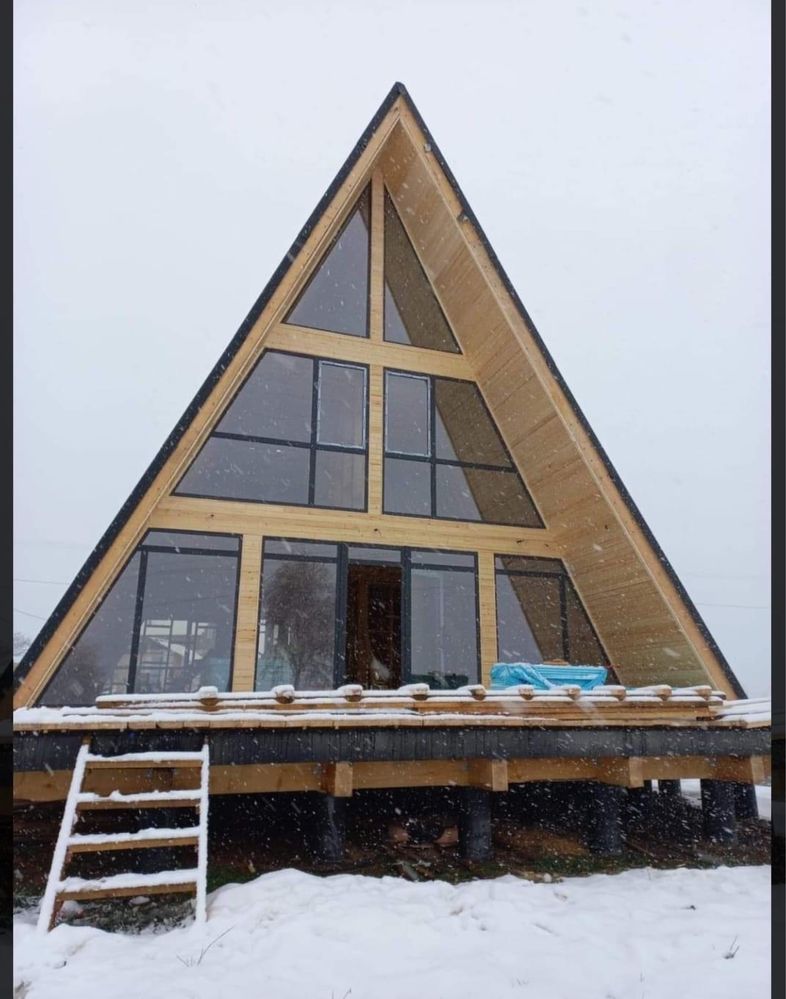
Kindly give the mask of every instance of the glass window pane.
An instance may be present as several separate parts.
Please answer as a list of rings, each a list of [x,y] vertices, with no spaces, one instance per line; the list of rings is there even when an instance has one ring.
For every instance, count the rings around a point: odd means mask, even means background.
[[[537,664],[542,662],[543,656],[530,627],[523,609],[519,596],[514,588],[510,577],[498,573],[496,580],[497,623],[498,645],[498,661],[505,663],[519,662]]]
[[[282,539],[276,539],[272,540],[266,539],[264,543],[264,556],[279,555],[316,556],[320,558],[337,558],[337,545],[333,544]]]
[[[359,510],[365,509],[366,470],[366,455],[321,450],[316,453],[314,505]]]
[[[500,662],[522,662],[537,663],[549,660],[566,658],[563,645],[559,579],[497,574],[498,657]]]
[[[419,550],[413,550],[411,553],[411,560],[413,564],[423,564],[452,566],[464,568],[475,568],[475,556],[471,554],[467,554],[450,552],[442,552]]]
[[[289,683],[300,689],[334,689],[334,639],[336,628],[336,568],[335,564],[273,559],[263,563],[262,593],[255,690],[266,690],[280,684]]]
[[[401,560],[401,550],[363,547],[349,547],[348,552],[348,557],[349,561],[362,562],[382,562],[399,564]]]
[[[233,646],[238,562],[236,557],[216,555],[188,555],[154,552],[148,554],[134,693],[165,693],[197,690],[200,686],[214,686],[223,691],[229,690]]]
[[[319,443],[362,448],[365,444],[366,385],[365,369],[356,367],[325,362],[319,362],[318,426],[317,439]]]
[[[247,435],[308,443],[311,439],[314,363],[311,358],[267,350],[257,364],[217,426],[217,432]]]
[[[384,340],[392,342],[410,344],[420,347],[453,352],[460,352],[449,326],[390,197],[386,191],[385,200],[384,267],[385,281],[384,314]]]
[[[220,551],[237,552],[240,548],[240,539],[231,535],[195,533],[174,531],[170,532],[158,531],[149,531],[143,539],[142,544],[146,546],[166,547],[175,550],[182,548],[213,549]]]
[[[465,520],[480,520],[491,523],[510,525],[540,527],[541,522],[527,491],[517,473],[454,466],[438,465],[436,470],[437,516]]]
[[[288,504],[306,504],[308,500],[308,485],[310,454],[309,449],[210,437],[176,489],[176,494]]]
[[[126,693],[136,599],[140,556],[137,552],[130,560],[65,658],[38,702],[46,706],[73,706],[93,704],[98,695],[112,693]]]
[[[427,378],[416,377],[388,372],[386,376],[385,420],[385,452],[426,456],[430,454],[429,405],[429,383]]]
[[[570,662],[579,665],[606,665],[608,661],[600,644],[593,630],[585,610],[569,578],[566,577],[566,607],[570,653]]]
[[[420,462],[391,458],[386,458],[384,472],[384,494],[383,509],[387,513],[409,514],[427,517],[431,517],[431,464],[427,462]]]
[[[348,222],[324,256],[315,273],[286,319],[287,323],[363,337],[368,336],[369,237],[370,219],[370,191],[366,188]]]
[[[499,466],[509,468],[511,463],[478,389],[473,383],[440,378],[434,378],[435,404],[438,417],[435,428],[437,457],[465,462]]]
[[[412,682],[426,682],[435,687],[444,686],[453,688],[478,681],[476,578],[475,573],[413,568],[411,572],[411,666]]]

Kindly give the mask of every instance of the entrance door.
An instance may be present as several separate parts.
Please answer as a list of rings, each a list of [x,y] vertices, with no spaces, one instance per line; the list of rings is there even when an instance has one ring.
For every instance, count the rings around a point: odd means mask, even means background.
[[[402,571],[400,566],[357,564],[350,562],[348,568],[346,627],[346,669],[348,681],[361,684],[366,689],[397,689],[401,684],[401,640],[402,636],[401,617]]]

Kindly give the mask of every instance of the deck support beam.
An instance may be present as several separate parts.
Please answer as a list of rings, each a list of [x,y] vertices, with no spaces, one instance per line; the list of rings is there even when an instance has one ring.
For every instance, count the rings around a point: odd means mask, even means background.
[[[460,789],[459,825],[459,843],[460,853],[463,859],[473,861],[483,861],[491,859],[493,855],[491,824],[491,791],[476,787],[468,787]]]
[[[714,843],[723,844],[733,844],[736,840],[735,795],[735,786],[732,781],[701,780],[701,796],[703,816],[703,828],[705,837]]]
[[[615,784],[598,783],[589,785],[589,815],[587,844],[593,853],[604,855],[616,855],[622,852],[623,845],[622,832],[622,808],[626,793],[625,788]]]
[[[315,805],[316,811],[316,822],[315,851],[317,859],[325,863],[340,863],[344,858],[346,831],[346,821],[347,799],[329,794],[322,794],[317,797]]]
[[[758,819],[759,815],[755,785],[751,783],[740,783],[734,783],[735,793],[735,817],[740,820]]]

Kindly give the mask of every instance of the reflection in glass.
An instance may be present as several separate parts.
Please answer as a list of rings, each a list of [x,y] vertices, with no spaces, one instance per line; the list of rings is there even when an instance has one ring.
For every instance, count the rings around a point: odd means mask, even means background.
[[[578,664],[595,665],[607,665],[607,658],[595,634],[585,610],[576,592],[570,579],[566,577],[566,610],[571,662]]]
[[[314,361],[310,358],[268,350],[256,365],[215,429],[219,432],[271,438],[284,441],[308,442],[311,438]]]
[[[176,492],[185,495],[302,505],[308,504],[308,486],[310,451],[306,448],[298,448],[275,444],[266,444],[215,437],[211,437],[206,442],[201,451],[178,485]]]
[[[435,403],[438,416],[436,427],[436,457],[445,459],[510,468],[511,462],[477,387],[471,382],[439,378],[434,378]]]
[[[262,594],[255,690],[267,690],[279,684],[291,684],[297,689],[328,689],[334,687],[334,640],[336,624],[336,564],[266,558],[263,562]]]
[[[314,275],[286,319],[287,323],[363,337],[368,336],[369,237],[370,219],[370,193],[367,187],[344,228],[325,254]]]
[[[223,556],[183,555],[153,552],[148,555],[144,589],[134,692],[147,694],[197,690],[200,686],[214,686],[223,691],[229,690],[237,580],[237,558]]]
[[[431,463],[392,458],[385,458],[384,473],[384,493],[383,508],[386,513],[404,514],[431,517]]]
[[[495,561],[497,568],[496,579],[498,641],[498,657],[501,662],[526,662],[535,663],[562,660],[578,665],[607,665],[608,660],[561,560],[511,556],[497,556]]]
[[[411,553],[411,560],[413,564],[421,564],[470,568],[475,568],[475,556],[472,554],[423,550],[413,550]]]
[[[342,452],[317,450],[315,462],[314,505],[344,509],[364,510],[366,503],[366,483],[365,479],[366,463],[365,455]]]
[[[220,534],[200,534],[177,531],[159,531],[155,530],[147,532],[142,541],[143,546],[150,546],[165,547],[171,549],[185,548],[208,549],[227,552],[238,552],[240,548],[240,539],[236,536]]]
[[[430,455],[429,402],[429,380],[425,378],[387,372],[386,379],[385,412],[385,450],[389,453],[426,456]]]
[[[476,578],[474,572],[424,569],[413,567],[411,571],[411,677],[413,682],[428,682],[433,686],[457,687],[478,681],[479,674],[477,636]]]
[[[40,699],[40,704],[50,706],[93,704],[97,696],[110,693],[126,693],[139,569],[140,555],[136,552],[110,589],[90,621],[66,656]]]
[[[538,527],[541,522],[527,491],[517,473],[510,471],[480,469],[469,466],[454,466],[437,464],[436,469],[436,516],[471,521],[481,520],[490,523]]]
[[[206,553],[187,555],[177,532],[153,532],[145,539],[155,541],[158,551],[142,544],[112,586],[47,687],[39,703],[49,705],[92,704],[100,694],[185,692],[206,685],[229,689],[233,647],[239,552],[222,554],[210,550],[215,543],[236,544],[237,539],[208,534],[187,534],[188,546]],[[171,550],[162,552],[167,536],[173,539]]]
[[[319,369],[318,413],[318,430],[317,439],[319,443],[362,448],[365,444],[365,405],[366,393],[364,368],[326,362],[320,362]]]
[[[384,269],[385,281],[384,310],[384,337],[386,341],[413,345],[419,347],[454,352],[460,352],[446,319],[403,226],[390,197],[386,191],[385,197]]]

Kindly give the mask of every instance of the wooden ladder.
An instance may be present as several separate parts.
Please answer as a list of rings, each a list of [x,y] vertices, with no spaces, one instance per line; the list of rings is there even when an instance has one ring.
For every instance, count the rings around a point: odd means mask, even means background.
[[[79,749],[37,925],[38,931],[44,933],[53,928],[63,903],[68,900],[90,900],[151,894],[187,893],[196,895],[196,922],[204,922],[206,901],[209,751],[207,738],[199,752],[172,751],[131,753],[112,756],[97,755],[91,752],[92,736],[87,736]],[[65,876],[65,870],[72,856],[77,853],[180,847],[197,846],[197,864],[196,868],[150,873],[125,872],[92,880]],[[81,814],[95,810],[145,810],[155,808],[185,808],[197,810],[197,824],[183,828],[144,828],[134,831],[76,835],[74,831]],[[128,794],[115,789],[105,796],[84,790],[86,776],[97,770],[130,771],[159,770],[163,768],[173,771],[188,768],[199,768],[200,786],[186,790],[151,790]]]

